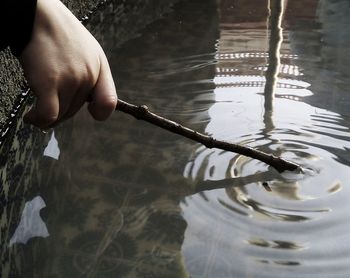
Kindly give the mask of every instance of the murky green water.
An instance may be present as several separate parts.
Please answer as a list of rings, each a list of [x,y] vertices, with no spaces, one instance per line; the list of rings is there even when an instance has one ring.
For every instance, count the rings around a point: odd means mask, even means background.
[[[350,5],[349,1],[315,0],[285,1],[282,11],[273,10],[277,2],[271,1],[271,13],[275,20],[280,16],[282,30],[269,32],[267,28],[273,19],[269,14],[267,1],[207,1],[180,1],[168,15],[145,28],[139,36],[117,49],[106,48],[116,81],[120,98],[139,104],[146,104],[154,111],[217,138],[247,145],[290,159],[309,169],[305,175],[280,174],[260,162],[215,149],[211,150],[118,112],[105,123],[94,123],[85,111],[54,131],[58,146],[52,140],[40,162],[40,178],[23,214],[24,228],[12,237],[8,246],[22,248],[26,277],[322,277],[350,277],[350,213],[349,129],[350,75],[348,71],[350,44],[348,33]],[[271,192],[261,185],[267,181]],[[278,54],[273,61],[272,49]],[[279,45],[279,33],[284,41]]]

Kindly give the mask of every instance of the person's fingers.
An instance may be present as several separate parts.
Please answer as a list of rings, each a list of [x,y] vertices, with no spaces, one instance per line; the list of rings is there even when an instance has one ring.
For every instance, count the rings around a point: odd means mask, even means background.
[[[56,123],[58,124],[74,116],[81,108],[86,102],[88,98],[88,96],[87,89],[84,88],[76,91],[75,96],[66,112],[62,115],[60,115],[59,119]]]
[[[38,97],[35,105],[24,117],[24,121],[27,123],[32,124],[40,128],[46,128],[54,124],[57,120],[59,116],[59,102],[58,97],[56,92],[48,92],[39,96]]]
[[[101,63],[99,76],[96,84],[93,90],[92,95],[92,102],[89,103],[88,108],[90,113],[94,119],[101,121],[105,120],[112,114],[116,107],[117,103],[117,96],[115,86],[113,79],[106,57],[103,56],[101,59]]]
[[[60,86],[59,96],[59,117],[55,124],[56,125],[70,118],[76,114],[85,103],[87,98],[88,93],[91,88],[90,82],[87,82],[87,84],[83,83],[81,88],[80,88],[74,84],[70,84],[66,82],[65,86]]]

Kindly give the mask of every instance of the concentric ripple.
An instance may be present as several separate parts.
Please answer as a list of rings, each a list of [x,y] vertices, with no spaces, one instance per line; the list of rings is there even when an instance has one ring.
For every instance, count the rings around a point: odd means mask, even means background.
[[[257,74],[239,74],[242,70],[238,65],[237,61],[257,64],[257,58],[264,56],[250,53],[218,55],[218,67],[225,62],[225,74],[221,68],[215,79],[216,87],[214,93],[216,102],[209,109],[210,120],[206,127],[206,132],[218,138],[253,147],[278,155],[300,164],[305,169],[304,174],[285,173],[279,174],[261,162],[215,149],[211,150],[199,147],[185,169],[184,176],[196,180],[205,180],[214,188],[205,187],[206,191],[187,198],[182,205],[184,216],[189,225],[186,231],[183,248],[188,268],[193,277],[282,277],[324,277],[346,277],[342,275],[350,270],[348,254],[350,250],[350,238],[347,231],[350,227],[349,217],[346,212],[350,209],[348,200],[349,162],[350,135],[348,121],[340,114],[308,103],[307,99],[313,96],[312,85],[300,73],[301,69],[281,72],[283,77],[279,79],[274,92],[272,111],[265,111],[264,104],[266,97],[264,91],[265,77]],[[313,269],[322,269],[322,275],[313,273]]]

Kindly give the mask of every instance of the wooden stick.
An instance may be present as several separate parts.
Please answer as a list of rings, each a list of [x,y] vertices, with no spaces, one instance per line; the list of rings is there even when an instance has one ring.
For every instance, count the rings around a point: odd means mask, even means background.
[[[240,154],[263,162],[275,168],[278,172],[291,171],[302,171],[302,169],[299,165],[276,156],[248,147],[224,141],[218,140],[212,137],[193,130],[178,123],[160,116],[150,111],[147,106],[143,105],[138,106],[118,99],[116,110],[118,110],[131,115],[137,119],[146,121],[152,124],[202,144],[208,148],[216,148]]]

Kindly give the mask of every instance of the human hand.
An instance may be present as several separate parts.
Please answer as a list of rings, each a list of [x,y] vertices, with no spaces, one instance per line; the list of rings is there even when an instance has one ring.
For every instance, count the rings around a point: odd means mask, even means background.
[[[22,53],[20,59],[25,75],[30,86],[37,98],[36,104],[24,117],[24,121],[43,129],[50,128],[71,117],[81,108],[91,95],[92,100],[88,105],[89,113],[97,120],[106,120],[115,109],[117,102],[117,96],[113,79],[106,56],[98,42],[70,11],[58,0],[38,0],[36,13],[31,40]]]

